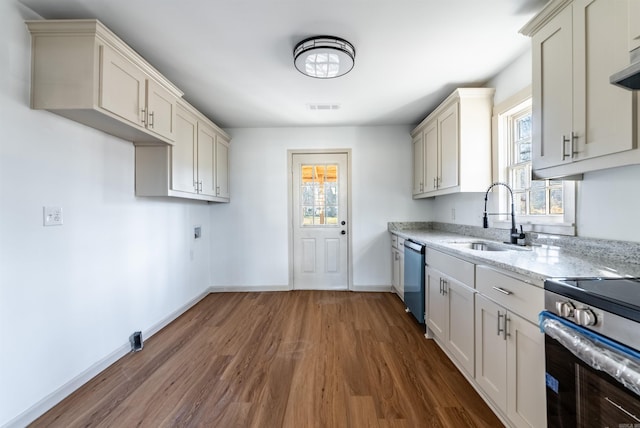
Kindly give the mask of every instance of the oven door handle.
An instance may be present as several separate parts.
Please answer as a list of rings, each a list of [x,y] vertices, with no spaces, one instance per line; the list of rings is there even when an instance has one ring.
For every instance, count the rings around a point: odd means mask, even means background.
[[[546,335],[555,340],[574,355],[594,369],[602,371],[608,374],[634,393],[640,395],[640,360],[638,352],[610,340],[595,333],[573,324],[547,311],[543,311],[540,315],[540,328]]]

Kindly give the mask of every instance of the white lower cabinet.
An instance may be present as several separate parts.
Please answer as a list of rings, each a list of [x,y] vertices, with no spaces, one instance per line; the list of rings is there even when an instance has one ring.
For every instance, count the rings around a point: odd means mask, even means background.
[[[546,427],[546,422],[544,343],[544,336],[534,322],[531,315],[538,312],[543,294],[542,289],[505,276],[491,269],[477,266],[477,278],[478,293],[475,301],[476,383],[514,427]],[[500,305],[482,294],[483,290],[490,290],[502,299]],[[527,308],[521,304],[523,293],[529,301]],[[512,311],[519,310],[527,319]]]
[[[427,253],[427,267],[425,273],[426,305],[426,321],[427,327],[455,360],[460,368],[467,372],[470,376],[474,377],[474,298],[475,292],[472,279],[470,285],[452,277],[470,268],[473,273],[473,264],[439,252],[429,249]],[[437,265],[441,270],[435,269]]]
[[[391,249],[392,265],[392,291],[395,292],[404,302],[404,239],[392,233],[392,245]]]

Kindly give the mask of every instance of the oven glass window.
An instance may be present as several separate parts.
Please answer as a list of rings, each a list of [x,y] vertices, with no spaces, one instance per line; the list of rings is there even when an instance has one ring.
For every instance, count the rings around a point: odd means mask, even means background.
[[[611,378],[593,369],[584,367],[580,364],[576,364],[576,375],[577,417],[579,427],[639,428],[640,428],[640,397]]]

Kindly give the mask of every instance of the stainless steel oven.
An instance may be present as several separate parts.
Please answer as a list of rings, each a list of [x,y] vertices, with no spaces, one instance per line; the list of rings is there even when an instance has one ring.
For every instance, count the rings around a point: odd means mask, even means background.
[[[581,427],[640,428],[640,280],[635,278],[564,278],[545,281],[545,311],[540,314],[540,326],[545,335],[546,392],[548,427]]]

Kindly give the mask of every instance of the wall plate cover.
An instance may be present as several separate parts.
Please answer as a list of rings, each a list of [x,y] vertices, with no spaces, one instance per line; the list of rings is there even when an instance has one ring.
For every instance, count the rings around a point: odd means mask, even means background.
[[[198,226],[194,227],[194,239],[198,239],[201,238],[201,226]]]
[[[63,224],[63,212],[61,207],[43,207],[43,222],[44,226],[48,226],[61,225]]]

